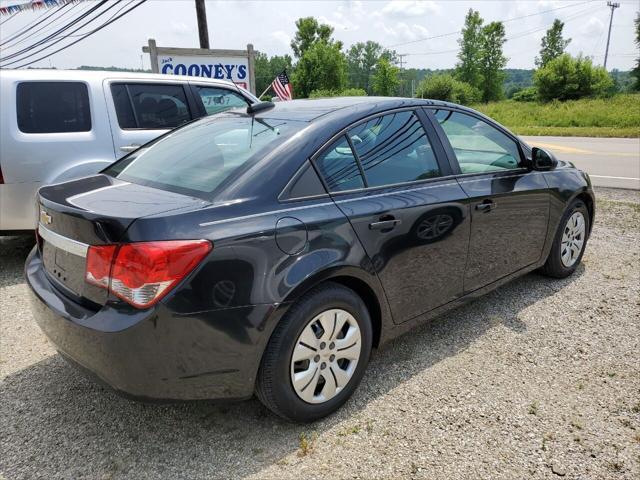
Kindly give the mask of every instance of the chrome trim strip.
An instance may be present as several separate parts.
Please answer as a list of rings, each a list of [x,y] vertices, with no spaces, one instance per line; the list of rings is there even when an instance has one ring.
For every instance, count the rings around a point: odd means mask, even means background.
[[[81,257],[86,258],[89,245],[71,239],[63,236],[48,229],[40,222],[38,229],[38,233],[42,238],[55,247],[67,252]]]

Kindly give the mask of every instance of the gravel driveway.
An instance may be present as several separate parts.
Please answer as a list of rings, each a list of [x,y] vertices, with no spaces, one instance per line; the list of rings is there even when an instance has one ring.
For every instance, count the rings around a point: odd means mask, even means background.
[[[374,353],[368,372],[356,394],[339,413],[309,426],[290,425],[273,416],[255,400],[224,406],[203,402],[164,406],[136,404],[87,381],[54,352],[36,326],[27,304],[22,267],[31,239],[7,238],[0,240],[0,471],[4,478],[238,478],[271,479],[334,478],[517,479],[526,478],[639,479],[640,471],[640,194],[628,191],[598,189],[597,221],[582,265],[573,277],[557,282],[533,273],[418,329]]]

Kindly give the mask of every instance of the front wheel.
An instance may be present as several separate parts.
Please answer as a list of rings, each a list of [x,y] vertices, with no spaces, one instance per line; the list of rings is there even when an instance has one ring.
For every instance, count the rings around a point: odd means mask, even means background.
[[[359,384],[368,363],[372,342],[372,330],[370,317],[367,309],[359,296],[351,290],[338,284],[329,283],[312,290],[291,307],[274,332],[265,352],[258,374],[256,389],[257,396],[266,407],[286,419],[297,422],[310,422],[332,413],[345,403]]]
[[[580,200],[574,200],[566,211],[561,220],[548,258],[542,269],[543,273],[549,276],[557,278],[565,278],[572,274],[580,263],[586,247],[589,229],[589,213],[585,204]]]

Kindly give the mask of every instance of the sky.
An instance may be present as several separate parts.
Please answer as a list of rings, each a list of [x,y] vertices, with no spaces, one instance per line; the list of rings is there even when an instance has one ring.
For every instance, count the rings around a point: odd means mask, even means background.
[[[542,35],[556,17],[565,21],[564,36],[572,39],[568,49],[569,53],[591,56],[596,64],[601,65],[604,58],[610,12],[606,0],[583,1],[517,0],[490,1],[448,0],[435,1],[313,0],[283,1],[234,1],[208,0],[206,4],[211,48],[244,49],[248,43],[269,55],[291,54],[290,42],[295,33],[295,20],[301,17],[313,16],[335,28],[334,37],[347,47],[357,42],[373,40],[404,55],[404,67],[425,68],[450,68],[455,65],[459,34],[466,12],[473,6],[486,21],[505,20],[507,41],[504,50],[510,68],[533,68]],[[143,54],[141,49],[151,37],[162,47],[199,47],[194,0],[149,0],[141,6],[110,26],[70,48],[34,65],[41,67],[73,68],[82,65],[150,68],[148,54]],[[626,70],[632,69],[639,52],[634,43],[633,19],[640,8],[640,0],[617,0],[621,5],[614,13],[608,68]],[[6,39],[42,15],[44,11],[24,11],[0,25],[0,39]],[[26,47],[49,33],[45,29],[39,35],[20,37],[23,42],[1,50],[3,57]],[[74,7],[77,13],[88,7],[93,0],[88,0]],[[0,7],[23,2],[27,0],[0,0]]]

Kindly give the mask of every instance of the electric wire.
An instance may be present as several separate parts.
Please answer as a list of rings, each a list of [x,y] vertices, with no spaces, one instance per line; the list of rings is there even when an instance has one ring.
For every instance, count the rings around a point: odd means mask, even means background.
[[[53,52],[44,55],[38,58],[27,63],[26,63],[14,68],[23,68],[37,62],[50,56],[60,52],[74,45],[97,32],[105,28],[137,8],[146,2],[148,0],[140,0],[137,4],[131,7],[122,13],[108,21],[104,23],[100,26],[89,32],[85,35],[69,44],[62,47]]]

